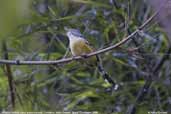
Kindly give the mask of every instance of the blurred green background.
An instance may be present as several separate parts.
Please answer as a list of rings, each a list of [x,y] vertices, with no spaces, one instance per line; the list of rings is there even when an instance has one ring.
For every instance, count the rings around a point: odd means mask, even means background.
[[[109,84],[105,82],[98,72],[96,68],[92,68],[75,61],[67,64],[51,65],[40,65],[36,66],[32,65],[16,66],[18,65],[10,66],[15,96],[15,106],[12,105],[11,101],[11,97],[8,80],[9,81],[7,68],[2,63],[0,69],[0,111],[97,111],[101,114],[121,114],[126,113],[130,105],[134,104],[138,92],[145,82],[147,76],[151,73],[153,68],[163,56],[168,45],[167,36],[156,21],[152,21],[139,35],[135,35],[134,39],[124,44],[118,48],[100,55],[104,65],[105,71],[109,73],[113,79],[122,86],[118,90],[111,92]],[[54,60],[72,56],[68,50],[68,40],[65,32],[64,27],[75,28],[80,30],[88,41],[98,50],[114,44],[118,42],[135,30],[149,18],[152,14],[152,9],[147,0],[117,0],[115,5],[114,0],[0,0],[0,37],[1,59],[5,59],[3,54],[8,53],[8,59],[13,60]],[[166,60],[157,73],[150,88],[142,101],[136,104],[136,114],[144,114],[149,112],[147,111],[165,111],[169,112],[171,108],[171,90],[170,75],[171,61]],[[4,43],[8,49],[6,51],[3,47]]]

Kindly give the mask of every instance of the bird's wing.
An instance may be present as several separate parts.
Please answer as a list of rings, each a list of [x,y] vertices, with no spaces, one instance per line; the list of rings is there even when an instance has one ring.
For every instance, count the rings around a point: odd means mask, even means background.
[[[93,47],[85,38],[84,40],[87,46],[87,49],[88,47],[90,51],[91,49],[91,52],[95,51],[95,47],[94,49]],[[97,55],[96,55],[91,58],[95,59],[93,60],[97,62],[94,63],[97,65],[100,64],[100,57]],[[95,62],[91,62],[90,64],[93,63]]]
[[[90,42],[87,41],[89,40],[84,39],[84,40],[87,46],[88,45],[92,50],[93,51],[95,51],[95,49]]]

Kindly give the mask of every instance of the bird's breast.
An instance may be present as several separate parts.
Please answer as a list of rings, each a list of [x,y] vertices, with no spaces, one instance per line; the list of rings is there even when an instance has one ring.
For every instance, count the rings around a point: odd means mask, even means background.
[[[87,54],[93,52],[93,50],[87,43],[84,39],[76,39],[71,41],[70,42],[70,46],[71,52],[73,56],[77,56]],[[91,65],[92,63],[92,65],[96,64],[97,59],[96,56],[93,56],[91,57],[87,59],[86,58],[86,63]]]
[[[87,46],[86,48],[86,44],[84,40],[80,39],[76,39],[71,41],[70,42],[71,53],[75,56],[81,55],[89,52],[86,51]]]

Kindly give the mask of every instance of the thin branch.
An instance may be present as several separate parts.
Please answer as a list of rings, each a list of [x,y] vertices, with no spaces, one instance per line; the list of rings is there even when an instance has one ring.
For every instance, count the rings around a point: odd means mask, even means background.
[[[10,96],[10,100],[13,110],[15,106],[15,93],[13,79],[11,68],[12,67],[8,64],[5,64],[5,74],[7,75],[9,88]],[[9,58],[8,53],[7,46],[5,41],[2,42],[2,48],[4,53],[4,57],[7,61]]]
[[[166,50],[166,55],[165,53],[161,59],[154,68],[153,73],[156,74],[160,69],[166,60],[170,58],[169,57],[171,52],[171,45],[169,45],[167,52]]]
[[[170,46],[169,48],[166,53],[167,54],[164,54],[162,58],[159,62],[152,70],[152,71],[148,76],[143,86],[144,87],[141,87],[137,94],[135,102],[128,107],[126,114],[135,114],[136,112],[136,105],[142,101],[147,93],[152,83],[152,76],[154,76],[157,72],[163,65],[165,60],[167,60],[169,58],[169,54],[171,50]],[[163,7],[164,4],[162,4],[158,10],[157,9],[156,13],[154,13],[155,16],[160,12]],[[141,25],[139,29],[141,30],[142,29],[146,26],[149,22],[146,21],[145,23]],[[151,16],[148,20],[150,20],[154,18],[154,17]]]
[[[136,109],[135,105],[144,99],[145,95],[148,91],[152,83],[152,76],[156,76],[156,74],[161,67],[162,69],[162,65],[163,66],[165,61],[168,59],[169,59],[169,55],[171,52],[171,46],[169,46],[166,52],[167,53],[163,55],[163,56],[153,69],[152,73],[150,74],[149,74],[148,78],[145,82],[145,83],[141,89],[139,91],[137,95],[135,103],[129,106],[127,112],[127,114],[135,114],[136,110]]]
[[[67,58],[58,60],[44,61],[30,61],[14,60],[0,60],[0,64],[4,64],[19,65],[46,65],[59,64],[71,62],[71,61],[76,60],[82,59],[82,57],[81,56],[77,56],[75,57]],[[159,12],[160,11],[156,11],[153,15],[138,28],[132,33],[128,36],[126,37],[122,40],[114,45],[108,47],[103,49],[99,50],[96,51],[86,55],[87,58],[92,56],[107,52],[116,48],[120,46],[133,38],[133,36],[137,34],[138,32],[144,28],[156,17]]]
[[[155,66],[153,69],[151,75],[150,73],[147,80],[146,80],[144,85],[143,86],[139,91],[137,95],[135,103],[131,105],[128,109],[127,114],[135,114],[136,109],[135,105],[144,99],[145,95],[148,91],[152,83],[152,76],[157,76],[158,71],[161,69],[164,64],[167,59],[168,61],[171,51],[171,46],[169,46],[167,50],[160,60],[159,61]]]

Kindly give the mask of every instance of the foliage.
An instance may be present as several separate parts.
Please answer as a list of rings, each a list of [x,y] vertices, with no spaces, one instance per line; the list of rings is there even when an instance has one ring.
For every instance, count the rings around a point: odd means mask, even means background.
[[[20,66],[16,65],[11,67],[14,80],[15,94],[15,111],[97,111],[103,114],[125,113],[130,105],[134,104],[137,96],[138,92],[145,82],[152,70],[163,56],[168,47],[167,37],[158,24],[154,21],[130,41],[124,44],[118,48],[100,55],[105,69],[117,83],[121,85],[118,90],[111,92],[111,85],[104,81],[98,72],[96,68],[89,67],[81,62],[72,61],[71,63],[65,64],[40,66],[27,65],[29,66]],[[118,42],[135,30],[149,18],[152,14],[150,5],[148,5],[148,1],[138,0],[117,0],[118,7],[114,6],[113,0],[32,0],[28,10],[29,12],[26,17],[21,16],[23,12],[17,14],[12,10],[5,9],[8,3],[10,7],[23,8],[22,0],[5,1],[1,0],[0,4],[5,2],[4,8],[0,6],[0,15],[1,13],[0,24],[5,23],[0,28],[0,33],[1,39],[5,40],[8,49],[7,51],[10,60],[54,60],[72,56],[68,50],[68,40],[64,28],[66,27],[79,29],[91,44],[98,50],[114,44]],[[171,90],[170,77],[171,74],[170,69],[171,65],[169,60],[166,60],[164,64],[154,76],[153,82],[149,90],[142,101],[136,105],[137,109],[137,114],[143,114],[149,111],[169,111],[171,106],[170,101]],[[11,110],[10,105],[10,97],[7,77],[4,65],[1,65],[0,72],[0,110]],[[2,48],[1,53],[1,58],[3,59],[5,51]],[[4,18],[6,14],[9,19]],[[1,9],[5,10],[3,13]],[[17,9],[20,11],[24,9]]]

